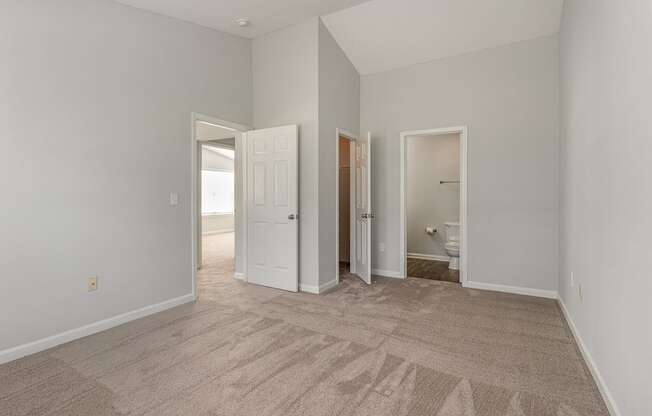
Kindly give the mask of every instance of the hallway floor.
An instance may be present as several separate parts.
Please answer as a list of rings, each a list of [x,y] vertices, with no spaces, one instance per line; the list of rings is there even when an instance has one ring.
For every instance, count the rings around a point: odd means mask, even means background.
[[[556,302],[552,300],[462,288],[455,284],[431,280],[375,278],[371,286],[345,274],[340,285],[324,294],[291,293],[247,284],[234,278],[228,235],[217,235],[206,241],[207,252],[223,254],[208,258],[199,278],[199,301],[184,305],[0,366],[0,415],[82,415],[105,416],[132,415],[245,415],[263,415],[480,416],[607,416],[606,410]]]

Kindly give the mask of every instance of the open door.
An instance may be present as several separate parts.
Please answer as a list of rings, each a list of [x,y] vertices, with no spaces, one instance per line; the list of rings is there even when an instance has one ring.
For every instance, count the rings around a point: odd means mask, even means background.
[[[298,289],[298,129],[295,125],[248,131],[247,134],[247,269],[247,282],[297,292]]]
[[[356,249],[355,268],[356,274],[367,284],[371,284],[371,221],[374,216],[371,211],[371,160],[370,156],[371,152],[371,137],[369,132],[366,138],[357,140],[356,143],[356,155],[355,159],[356,165],[355,177],[356,183],[356,190],[355,194],[356,202],[356,208],[355,225],[356,229],[355,238]]]

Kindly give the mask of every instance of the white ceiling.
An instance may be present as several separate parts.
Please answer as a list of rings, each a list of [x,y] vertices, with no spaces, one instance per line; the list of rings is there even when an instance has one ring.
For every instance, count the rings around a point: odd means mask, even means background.
[[[462,54],[553,34],[559,31],[563,0],[374,0],[321,17],[325,24],[360,74],[369,74]]]
[[[362,3],[367,0],[115,0],[120,3],[155,12],[240,36],[251,38],[301,22],[310,17],[318,16],[326,14]],[[239,27],[235,21],[240,18],[250,19],[251,25],[247,27]]]

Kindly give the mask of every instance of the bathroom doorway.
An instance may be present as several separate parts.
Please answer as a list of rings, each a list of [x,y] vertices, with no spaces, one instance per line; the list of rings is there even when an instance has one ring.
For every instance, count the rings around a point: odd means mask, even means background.
[[[402,254],[401,269],[403,278],[412,277],[463,284],[467,281],[466,270],[466,188],[466,127],[401,132],[401,242]]]

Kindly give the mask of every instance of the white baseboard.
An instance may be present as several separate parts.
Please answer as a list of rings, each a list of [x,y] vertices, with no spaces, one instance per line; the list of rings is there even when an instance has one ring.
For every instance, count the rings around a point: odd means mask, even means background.
[[[299,289],[301,292],[305,292],[314,294],[318,294],[319,292],[319,287],[315,285],[309,285],[302,283],[299,284]]]
[[[570,315],[561,297],[558,297],[558,303],[575,339],[581,353],[596,383],[611,416],[620,416],[622,415],[611,393],[606,384],[595,363]]]
[[[236,230],[232,229],[224,229],[226,230],[222,230],[212,231],[202,232],[203,237],[204,236],[220,234],[228,233],[232,233]]]
[[[403,275],[398,271],[387,270],[379,269],[372,269],[372,275],[375,275],[383,277],[398,278],[403,278]]]
[[[463,286],[469,288],[509,293],[539,297],[553,299],[557,299],[559,294],[555,291],[553,291],[522,287],[494,284],[484,283],[482,282],[466,281]]]
[[[145,307],[77,328],[22,345],[0,351],[0,364],[6,363],[71,341],[103,331],[134,320],[166,310],[176,306],[194,301],[195,297],[191,294],[190,294]]]
[[[235,272],[234,275],[235,279],[241,280],[246,282],[246,278],[244,274],[244,273],[239,272]]]
[[[324,292],[329,289],[338,285],[338,279],[334,277],[334,279],[319,286],[300,283],[300,291],[315,294],[319,294]]]
[[[451,261],[449,256],[439,255],[426,254],[418,253],[407,253],[407,258],[412,258],[424,260],[430,260],[447,262]]]

